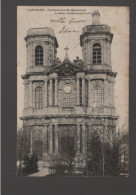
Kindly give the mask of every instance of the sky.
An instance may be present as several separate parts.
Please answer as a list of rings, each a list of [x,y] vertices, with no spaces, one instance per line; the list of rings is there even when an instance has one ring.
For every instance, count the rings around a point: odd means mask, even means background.
[[[55,33],[59,46],[57,50],[57,56],[63,61],[66,51],[63,49],[67,46],[69,49],[68,53],[71,61],[73,61],[78,55],[81,60],[82,58],[82,49],[80,46],[80,36],[82,33],[82,28],[87,25],[92,25],[92,12],[97,9],[100,13],[100,23],[109,25],[111,28],[111,32],[114,34],[111,49],[111,57],[112,71],[117,72],[117,76],[115,80],[115,102],[116,112],[119,117],[119,123],[120,127],[125,121],[128,121],[128,117],[129,87],[129,7],[116,7],[112,6],[108,7],[98,6],[100,7],[92,6],[73,7],[71,6],[46,6],[18,6],[17,9],[17,119],[19,129],[22,125],[22,121],[18,118],[22,116],[22,112],[24,105],[24,90],[23,81],[21,75],[25,74],[26,70],[26,44],[24,38],[26,36],[28,28],[34,28],[49,27],[53,29]],[[72,32],[66,33],[62,32],[63,27],[64,28]],[[54,20],[60,20],[61,17],[64,23],[54,22]],[[82,22],[72,23],[71,20],[74,21],[84,21]]]

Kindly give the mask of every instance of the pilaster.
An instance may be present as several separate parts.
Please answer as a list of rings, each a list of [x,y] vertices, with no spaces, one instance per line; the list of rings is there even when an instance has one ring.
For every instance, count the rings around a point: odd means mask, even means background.
[[[104,40],[103,43],[103,64],[104,64],[108,63],[106,61],[106,40]]]
[[[44,86],[44,98],[45,96],[44,101],[44,106],[47,107],[48,105],[47,104],[48,92],[48,88],[47,84],[48,80],[46,79],[47,80],[43,80],[45,81]]]
[[[114,99],[114,89],[115,81],[113,81],[112,84],[112,106],[114,107],[115,106]]]
[[[29,103],[28,105],[29,102],[29,98],[28,100],[29,94],[29,81],[25,80],[24,83],[24,108],[28,108],[29,107]]]
[[[91,91],[92,93],[91,86],[92,88],[91,82],[92,81],[88,80],[88,106],[91,107],[92,105],[92,94]]]
[[[113,95],[112,90],[112,82],[110,80],[109,85],[109,94],[110,92],[109,97],[109,102],[110,106],[113,106],[113,101],[112,103],[113,99],[113,97],[112,93]]]
[[[59,125],[55,124],[55,152],[57,155],[58,151],[58,126]]]
[[[48,129],[48,125],[45,125],[43,128],[43,143],[44,147],[43,148],[43,152],[47,154],[48,152],[48,131],[47,133]]]
[[[85,105],[85,78],[82,78],[82,105]]]
[[[80,124],[77,124],[77,152],[80,153]]]
[[[86,151],[86,124],[82,124],[82,152],[85,153]]]
[[[32,136],[33,131],[33,127],[31,127],[30,130],[30,153],[33,153],[33,146],[32,148],[33,144],[33,134]]]
[[[79,78],[77,78],[77,105],[80,105],[79,96]]]
[[[55,105],[58,105],[58,80],[59,79],[55,78]]]
[[[49,100],[49,105],[51,106],[53,102],[53,84],[52,79],[51,77],[49,81],[50,83],[49,88],[50,86],[49,90],[50,88],[49,93],[49,98],[48,96]]]
[[[32,81],[30,81],[29,86],[29,108],[32,108]]]
[[[104,81],[104,106],[109,106],[109,86],[108,81],[106,78]]]
[[[52,125],[49,125],[49,154],[52,154],[52,144],[53,146],[52,141]]]

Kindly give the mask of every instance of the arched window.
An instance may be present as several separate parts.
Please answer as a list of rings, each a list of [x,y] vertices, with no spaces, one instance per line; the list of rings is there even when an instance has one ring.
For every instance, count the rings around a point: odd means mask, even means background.
[[[43,66],[43,47],[41,46],[37,46],[35,49],[35,65],[38,66]]]
[[[101,45],[99,43],[95,43],[93,46],[93,64],[101,64]]]
[[[93,103],[94,107],[101,107],[102,105],[102,90],[100,86],[96,85],[95,87],[94,85],[93,92]]]
[[[42,87],[38,86],[40,87],[36,87],[35,92],[35,108],[38,109],[42,109],[43,107],[43,91]]]

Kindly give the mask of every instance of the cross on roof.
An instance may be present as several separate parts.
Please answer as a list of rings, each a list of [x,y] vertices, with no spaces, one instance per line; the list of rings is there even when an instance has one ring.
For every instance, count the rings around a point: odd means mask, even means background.
[[[66,50],[65,60],[69,60],[68,53],[69,48],[66,46],[67,47],[63,49]]]

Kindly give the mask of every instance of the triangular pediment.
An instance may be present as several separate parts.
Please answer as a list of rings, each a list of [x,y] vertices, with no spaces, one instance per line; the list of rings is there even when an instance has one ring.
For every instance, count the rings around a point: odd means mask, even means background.
[[[83,70],[83,67],[81,67],[75,64],[68,60],[63,61],[61,64],[57,65],[54,65],[52,64],[49,70],[49,72],[56,72],[60,74],[67,75],[74,75],[75,73]]]

